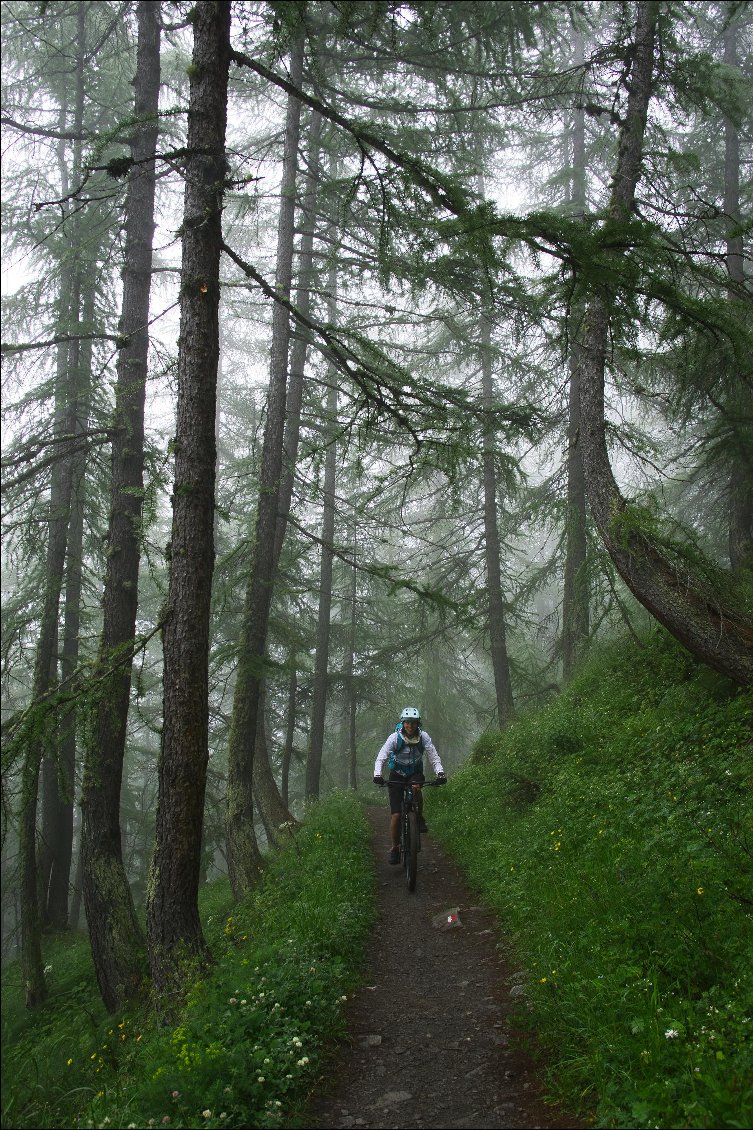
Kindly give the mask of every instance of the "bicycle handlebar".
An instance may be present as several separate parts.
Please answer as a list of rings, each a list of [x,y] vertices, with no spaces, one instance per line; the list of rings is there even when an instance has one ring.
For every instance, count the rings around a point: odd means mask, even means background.
[[[390,785],[416,785],[421,788],[428,787],[439,787],[447,783],[447,779],[445,776],[444,780],[440,780],[436,779],[431,781],[417,782],[412,782],[408,780],[383,779],[380,781],[373,782],[379,787],[386,787]]]

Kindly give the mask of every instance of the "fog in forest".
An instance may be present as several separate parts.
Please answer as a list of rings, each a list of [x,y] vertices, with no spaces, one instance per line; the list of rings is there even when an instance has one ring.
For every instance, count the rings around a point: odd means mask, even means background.
[[[99,985],[108,1006],[127,994],[142,941],[142,908],[153,984],[168,990],[175,944],[204,952],[195,899],[202,883],[227,874],[238,898],[257,882],[264,856],[319,796],[370,785],[375,754],[407,704],[417,706],[450,775],[480,737],[556,697],[597,642],[660,624],[700,661],[742,687],[753,681],[753,629],[743,593],[753,560],[751,265],[751,14],[747,3],[419,3],[7,2],[3,4],[3,546],[2,550],[3,958],[22,956],[30,1003],[45,997],[41,932],[88,925]]]

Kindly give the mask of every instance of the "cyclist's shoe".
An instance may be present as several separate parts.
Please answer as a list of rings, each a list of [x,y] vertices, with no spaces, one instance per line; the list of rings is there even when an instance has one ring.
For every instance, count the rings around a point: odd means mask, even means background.
[[[420,833],[428,833],[429,829],[422,815],[419,819],[419,829]]]
[[[399,848],[392,848],[389,854],[388,860],[389,864],[394,865],[399,864],[400,860],[400,855]]]

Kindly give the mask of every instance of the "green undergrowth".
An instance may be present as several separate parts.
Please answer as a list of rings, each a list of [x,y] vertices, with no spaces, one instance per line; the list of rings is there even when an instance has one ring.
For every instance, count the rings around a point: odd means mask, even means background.
[[[630,642],[602,651],[560,697],[543,710],[520,719],[502,734],[485,734],[449,788],[427,796],[432,826],[485,899],[497,910],[519,961],[528,973],[525,1017],[546,1050],[552,1095],[587,1114],[601,1127],[750,1127],[753,1117],[753,698],[697,665],[672,641],[656,634],[641,645]]]
[[[17,962],[3,974],[3,1125],[9,1127],[257,1127],[290,1125],[335,1041],[344,1031],[344,1003],[359,974],[364,944],[375,918],[373,869],[364,810],[352,794],[336,793],[314,807],[292,841],[271,861],[259,891],[235,905],[226,880],[210,884],[201,894],[202,923],[216,963],[201,982],[192,985],[178,1024],[161,1028],[148,1008],[130,1009],[108,1017],[100,1004],[87,941],[82,936],[46,942],[51,994],[46,1006],[31,1014],[24,1010]]]

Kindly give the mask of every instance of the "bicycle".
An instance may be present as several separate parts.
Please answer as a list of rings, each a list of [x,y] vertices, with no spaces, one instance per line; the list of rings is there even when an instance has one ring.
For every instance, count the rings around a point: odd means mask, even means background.
[[[446,780],[420,781],[407,779],[403,782],[393,780],[382,781],[380,787],[386,787],[397,784],[402,786],[399,852],[402,865],[405,871],[408,890],[414,892],[417,878],[417,855],[420,850],[419,795],[423,787],[438,787],[446,783]]]

